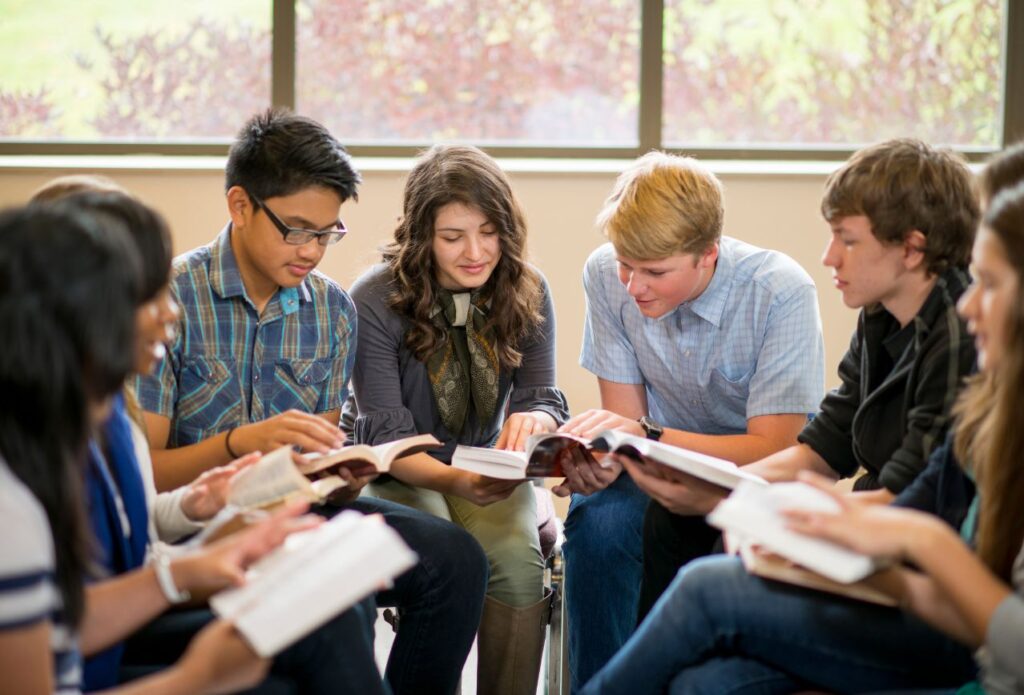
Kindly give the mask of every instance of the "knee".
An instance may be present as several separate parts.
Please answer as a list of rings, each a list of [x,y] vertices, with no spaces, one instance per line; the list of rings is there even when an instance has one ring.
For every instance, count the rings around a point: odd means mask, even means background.
[[[574,561],[591,557],[612,557],[622,555],[632,559],[639,556],[641,543],[640,528],[642,523],[644,503],[623,504],[612,496],[607,489],[581,500],[572,506],[566,521],[564,553]]]
[[[672,583],[659,602],[666,602],[673,605],[672,612],[679,614],[694,615],[694,611],[717,611],[713,607],[723,600],[727,600],[738,591],[744,594],[747,590],[740,584],[749,577],[738,558],[718,555],[695,560],[681,568]]]
[[[442,521],[438,530],[436,542],[432,545],[441,565],[439,571],[442,576],[449,577],[460,582],[466,590],[475,593],[478,586],[481,594],[488,581],[490,573],[490,564],[486,553],[478,541],[466,530],[450,522]]]

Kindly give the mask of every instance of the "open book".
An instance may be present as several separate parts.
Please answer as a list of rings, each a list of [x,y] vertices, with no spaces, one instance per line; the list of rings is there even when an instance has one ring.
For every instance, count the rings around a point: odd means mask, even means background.
[[[744,482],[707,517],[708,523],[739,538],[741,542],[752,543],[836,582],[847,584],[860,581],[881,567],[874,559],[825,540],[802,535],[788,528],[780,511],[790,509],[802,509],[827,512],[838,512],[838,503],[824,492],[804,483],[778,483],[766,486]]]
[[[327,475],[311,482],[299,469],[293,459],[293,449],[289,446],[283,446],[264,456],[257,462],[235,474],[231,479],[226,504],[239,510],[251,510],[301,498],[313,503],[321,502],[338,489],[347,486],[347,482],[337,475]]]
[[[211,598],[210,605],[215,614],[234,623],[243,636],[260,656],[269,657],[276,654],[368,595],[389,585],[393,579],[415,564],[418,558],[379,515],[365,516],[353,511],[346,511],[314,529],[290,536],[283,545],[250,567],[244,585],[220,592]]]
[[[303,463],[299,465],[300,471],[308,476],[343,466],[350,469],[356,477],[387,472],[395,459],[440,447],[441,443],[432,434],[421,434],[374,446],[362,445],[347,446],[332,450],[324,454],[305,454]]]
[[[513,479],[528,477],[564,477],[561,467],[562,456],[568,449],[579,448],[591,456],[590,452],[608,453],[613,452],[627,456],[641,464],[652,461],[675,469],[727,489],[734,489],[741,480],[765,485],[764,479],[746,472],[732,462],[614,430],[606,430],[590,441],[569,434],[555,433],[533,435],[529,438],[525,452],[504,451],[485,448],[458,446],[452,461],[453,466],[491,477]]]

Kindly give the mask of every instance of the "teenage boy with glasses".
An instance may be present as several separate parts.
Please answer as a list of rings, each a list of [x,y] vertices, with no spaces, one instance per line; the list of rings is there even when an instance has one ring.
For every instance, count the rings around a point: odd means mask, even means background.
[[[202,472],[253,451],[268,452],[285,444],[316,452],[340,446],[344,438],[337,425],[355,355],[356,311],[346,291],[316,270],[327,248],[346,233],[338,215],[341,204],[355,197],[360,178],[341,144],[319,123],[287,112],[272,110],[254,117],[244,125],[229,154],[226,170],[226,196],[230,221],[213,242],[175,259],[171,290],[181,310],[177,333],[156,375],[139,379],[138,394],[147,427],[157,486],[164,491],[189,482]],[[354,499],[368,479],[349,479],[348,506],[369,513],[380,512],[420,557],[420,563],[377,597],[379,604],[399,606],[403,620],[385,674],[394,692],[449,693],[455,689],[480,618],[488,571],[484,553],[468,533],[445,521],[383,500]]]

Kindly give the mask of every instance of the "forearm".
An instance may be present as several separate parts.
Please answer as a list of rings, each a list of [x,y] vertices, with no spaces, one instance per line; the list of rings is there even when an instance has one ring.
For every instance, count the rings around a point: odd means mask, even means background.
[[[954,607],[961,618],[965,634],[957,636],[973,647],[984,642],[990,620],[996,608],[1010,592],[1010,588],[994,575],[962,541],[956,533],[938,518],[923,515],[913,523],[906,550],[907,555],[934,583],[944,599]],[[924,617],[929,614],[929,606],[917,604],[915,611]]]
[[[80,630],[80,647],[86,658],[122,640],[163,612],[170,605],[160,588],[152,567],[145,567],[127,574],[93,584],[86,588],[86,609]]]
[[[833,479],[837,478],[835,471],[810,447],[804,444],[799,444],[785,449],[746,466],[745,470],[758,475],[771,482],[785,482],[795,480],[800,471],[810,470]]]
[[[167,449],[151,448],[155,484],[158,492],[165,492],[189,484],[205,471],[228,463],[234,458],[229,454],[226,442],[228,432],[223,432],[195,444]],[[239,456],[249,452],[234,448],[241,443],[236,441],[237,431],[231,438],[232,450]]]
[[[420,453],[393,461],[389,474],[406,484],[412,486],[425,488],[446,494],[453,494],[456,480],[462,472],[424,453]]]
[[[759,461],[780,452],[780,445],[777,439],[754,434],[716,435],[701,434],[666,428],[661,438],[662,442],[731,461],[743,465]]]
[[[193,693],[207,692],[202,687],[202,680],[189,670],[177,663],[152,675],[134,680],[109,690],[101,691],[100,695],[175,695],[186,692]]]

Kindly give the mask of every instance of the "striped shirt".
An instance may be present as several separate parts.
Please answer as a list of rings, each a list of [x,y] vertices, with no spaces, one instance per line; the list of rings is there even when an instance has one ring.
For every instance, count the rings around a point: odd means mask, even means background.
[[[52,535],[45,512],[31,492],[11,471],[4,460],[0,457],[0,528],[4,529],[0,537],[0,631],[15,630],[48,621],[50,625],[50,644],[54,666],[54,681],[58,693],[78,693],[81,683],[81,659],[75,635],[70,626],[64,622],[61,597],[55,581],[55,553]]]
[[[580,364],[604,381],[645,385],[650,416],[667,427],[707,434],[738,434],[747,432],[747,420],[756,416],[815,412],[824,392],[824,348],[815,287],[809,275],[794,261],[780,252],[761,249],[725,236],[720,241],[718,262],[710,283],[698,297],[657,318],[645,317],[618,278],[616,255],[610,243],[598,248],[586,262],[583,281],[588,302]]]
[[[348,394],[347,386],[355,354],[356,312],[350,297],[337,283],[314,270],[296,288],[280,288],[260,314],[246,292],[230,242],[231,228],[229,224],[212,243],[178,257],[173,264],[171,291],[181,310],[177,333],[164,360],[153,375],[138,378],[136,388],[142,408],[170,418],[169,448],[197,443],[231,427],[263,420],[293,408],[313,414],[340,409]]]

